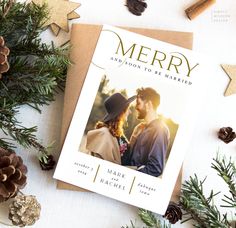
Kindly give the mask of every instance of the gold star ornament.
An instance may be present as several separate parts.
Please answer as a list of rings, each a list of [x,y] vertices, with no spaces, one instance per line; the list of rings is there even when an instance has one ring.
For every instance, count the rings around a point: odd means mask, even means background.
[[[221,65],[223,69],[229,77],[230,78],[230,82],[226,90],[224,95],[227,96],[229,96],[233,94],[236,94],[236,65]]]
[[[49,25],[51,29],[56,36],[57,36],[60,30],[61,29],[69,33],[69,29],[68,20],[71,19],[79,18],[79,16],[74,10],[78,8],[80,5],[79,3],[71,2],[67,0],[33,0],[34,3],[38,5],[43,5],[44,3],[47,4],[49,12],[49,18],[44,25],[45,27]]]

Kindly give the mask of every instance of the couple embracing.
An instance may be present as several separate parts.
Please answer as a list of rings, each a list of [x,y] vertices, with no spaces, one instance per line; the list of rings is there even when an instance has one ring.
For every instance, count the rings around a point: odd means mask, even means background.
[[[165,123],[160,119],[158,117],[156,111],[160,103],[160,96],[153,88],[142,88],[137,90],[137,95],[127,99],[121,93],[116,93],[107,98],[104,103],[105,107],[107,113],[103,119],[96,124],[95,129],[88,132],[87,137],[87,142],[86,147],[90,154],[105,160],[122,165],[134,167],[138,171],[157,177],[161,175],[163,171],[170,137],[169,130]],[[137,118],[143,121],[135,127],[129,141],[125,136],[123,128],[128,116],[130,113],[129,106],[135,99],[135,108],[137,112]]]

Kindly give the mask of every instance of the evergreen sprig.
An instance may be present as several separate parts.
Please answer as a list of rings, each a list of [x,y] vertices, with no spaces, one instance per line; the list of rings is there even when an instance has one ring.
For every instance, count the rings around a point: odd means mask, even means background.
[[[146,226],[142,226],[142,228],[171,228],[171,225],[167,222],[164,220],[157,217],[153,212],[143,209],[139,208],[138,213],[139,217],[145,225]],[[131,226],[126,225],[125,227],[123,225],[122,228],[140,228],[140,227],[135,226],[135,224],[134,223],[131,219]]]
[[[160,227],[156,218],[154,214],[151,212],[147,210],[141,209],[140,208],[138,214],[142,221],[149,227],[158,227],[156,226]]]
[[[236,169],[235,164],[231,157],[228,160],[224,157],[221,158],[218,154],[217,157],[213,159],[212,165],[211,167],[216,170],[218,175],[222,178],[227,185],[230,193],[231,195],[231,197],[224,195],[225,198],[223,199],[221,200],[227,204],[228,205],[220,205],[223,207],[230,207],[236,209]]]
[[[180,200],[179,204],[182,210],[186,212],[184,215],[185,219],[181,222],[183,223],[192,219],[194,223],[193,226],[199,228],[231,228],[235,227],[235,217],[230,219],[234,221],[229,222],[228,213],[221,214],[218,208],[214,203],[215,196],[221,192],[214,193],[212,189],[208,197],[205,196],[204,189],[204,185],[206,178],[201,181],[195,173],[194,177],[190,176],[189,180],[185,181],[181,188],[181,193]],[[232,158],[228,159],[221,157],[217,155],[213,160],[211,167],[216,170],[219,176],[224,180],[228,187],[231,197],[225,195],[223,201],[228,204],[222,206],[226,207],[232,207],[235,212],[236,206],[235,194],[236,180],[235,181],[236,175],[235,163]],[[139,216],[146,226],[144,227],[163,228],[171,227],[170,224],[165,224],[165,221],[162,221],[156,217],[154,213],[143,209],[139,209]],[[134,224],[131,222],[132,228],[136,228]],[[234,217],[236,214],[234,211]],[[129,226],[124,227],[129,228]]]
[[[182,186],[181,192],[180,203],[183,210],[187,212],[185,215],[188,218],[184,222],[191,219],[195,220],[194,226],[200,228],[214,228],[219,227],[224,228],[228,228],[230,224],[227,219],[227,214],[222,215],[218,209],[214,204],[213,198],[220,192],[214,194],[213,189],[208,197],[204,196],[203,185],[204,181],[205,183],[206,178],[202,181],[198,179],[197,175],[195,173],[194,177],[190,177],[190,180],[185,182]]]
[[[138,214],[141,219],[147,226],[147,227],[154,228],[168,228],[172,226],[170,224],[166,224],[165,221],[162,221],[155,216],[155,214],[147,210],[143,209],[139,209],[139,210]]]
[[[33,127],[27,128],[21,125],[17,120],[16,115],[19,111],[20,105],[28,105],[40,112],[41,106],[49,103],[54,100],[54,96],[58,89],[63,89],[66,77],[66,73],[69,62],[68,55],[68,46],[56,48],[52,42],[51,45],[42,42],[40,35],[44,30],[43,25],[47,19],[48,15],[48,10],[45,4],[41,6],[31,3],[21,3],[14,0],[0,0],[0,36],[3,36],[6,45],[10,50],[10,54],[7,59],[10,65],[10,70],[4,74],[0,80],[0,128],[8,138],[0,138],[0,147],[9,148],[13,147],[14,140],[25,147],[34,147],[44,155],[47,156],[47,148],[39,143],[35,135],[37,128]]]
[[[187,219],[183,222],[187,221],[191,219],[195,221],[194,227],[205,228],[212,227],[227,228],[232,227],[228,218],[227,213],[221,214],[216,205],[214,205],[214,197],[219,193],[215,193],[214,194],[212,190],[209,197],[205,197],[203,189],[203,184],[205,179],[201,182],[195,174],[194,177],[190,177],[190,180],[185,182],[182,187],[181,191],[181,195],[180,202],[182,209],[186,211]],[[236,209],[236,175],[235,162],[231,159],[233,158],[227,159],[218,155],[214,158],[211,167],[216,170],[218,175],[224,180],[228,187],[231,197],[224,195],[223,202],[227,203],[227,205],[219,205],[225,207],[230,207]],[[235,211],[233,215],[236,215]]]
[[[131,222],[131,226],[127,225],[120,227],[123,228],[136,228],[136,227],[133,221],[131,219],[130,224]]]

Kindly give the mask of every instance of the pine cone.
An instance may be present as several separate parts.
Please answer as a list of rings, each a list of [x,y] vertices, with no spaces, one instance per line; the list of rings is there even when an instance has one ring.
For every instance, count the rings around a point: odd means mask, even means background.
[[[178,221],[182,219],[182,212],[180,208],[176,203],[172,202],[170,202],[166,211],[165,215],[163,217],[167,219],[168,219],[171,224],[175,224]]]
[[[44,170],[49,170],[54,168],[55,163],[53,155],[48,155],[41,157],[39,160],[40,165],[43,171]]]
[[[0,80],[2,76],[2,73],[4,73],[8,71],[9,69],[9,64],[7,60],[7,56],[9,55],[10,51],[5,45],[5,42],[2,36],[0,36]]]
[[[23,163],[22,158],[16,155],[15,152],[6,150],[2,148],[0,148],[0,202],[6,201],[10,198],[14,197],[20,189],[24,187],[26,183],[26,176],[27,168]]]
[[[220,129],[218,133],[218,138],[225,142],[226,143],[228,143],[232,141],[236,138],[236,135],[234,131],[233,133],[233,129],[230,127],[224,127],[220,128]]]
[[[140,16],[144,11],[147,7],[147,3],[142,0],[127,0],[127,5],[126,5],[131,13],[132,13],[137,16]]]
[[[9,218],[12,222],[14,226],[15,225],[21,227],[32,225],[38,220],[40,216],[41,206],[38,202],[35,196],[33,196],[17,195],[9,206]]]

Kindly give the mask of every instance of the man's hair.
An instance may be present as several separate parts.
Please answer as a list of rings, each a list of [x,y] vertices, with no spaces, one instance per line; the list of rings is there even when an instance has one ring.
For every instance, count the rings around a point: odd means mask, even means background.
[[[143,88],[137,89],[137,97],[142,99],[144,101],[151,101],[152,104],[154,109],[155,109],[159,106],[160,102],[160,95],[153,89],[149,87],[145,88]]]

